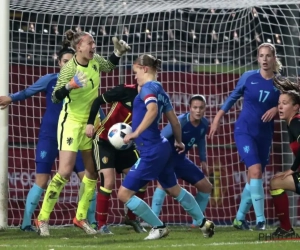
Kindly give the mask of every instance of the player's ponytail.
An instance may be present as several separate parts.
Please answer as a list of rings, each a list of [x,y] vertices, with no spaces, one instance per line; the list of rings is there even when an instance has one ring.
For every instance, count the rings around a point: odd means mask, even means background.
[[[60,62],[64,54],[73,54],[74,56],[75,52],[74,50],[71,46],[70,48],[71,45],[69,40],[67,39],[65,39],[62,43],[62,49],[57,53],[57,57]]]
[[[76,52],[77,46],[81,40],[83,36],[88,35],[90,34],[86,32],[74,32],[74,31],[70,29],[65,32],[65,38],[64,43],[70,45]]]
[[[145,55],[142,55],[135,60],[134,63],[135,64],[142,66],[146,66],[151,68],[155,71],[157,71],[161,69],[161,60],[154,57],[154,56],[147,54],[143,54]]]

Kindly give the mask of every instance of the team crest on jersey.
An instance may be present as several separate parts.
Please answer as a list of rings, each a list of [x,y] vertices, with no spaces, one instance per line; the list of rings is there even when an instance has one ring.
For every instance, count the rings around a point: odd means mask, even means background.
[[[102,162],[105,164],[107,164],[108,161],[108,157],[104,156],[102,159]]]
[[[73,142],[73,138],[72,137],[68,137],[67,140],[67,144],[70,146]]]
[[[47,154],[47,151],[42,151],[40,152],[40,156],[43,160],[46,156]]]
[[[98,72],[97,66],[94,64],[92,67],[95,71],[96,72]]]

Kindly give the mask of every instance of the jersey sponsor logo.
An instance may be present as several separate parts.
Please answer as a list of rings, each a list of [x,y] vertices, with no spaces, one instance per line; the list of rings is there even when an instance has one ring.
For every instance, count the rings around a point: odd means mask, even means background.
[[[251,82],[252,85],[260,83],[258,82]]]
[[[40,156],[43,160],[46,156],[47,154],[47,151],[42,151],[40,152]]]
[[[183,131],[184,134],[190,133],[190,131]]]
[[[72,137],[68,137],[67,140],[67,144],[70,146],[73,142],[73,138]]]
[[[107,164],[109,159],[107,159],[109,158],[105,156],[102,158],[102,162],[105,164]]]
[[[247,145],[243,147],[243,149],[245,153],[249,153],[250,149],[251,148]]]

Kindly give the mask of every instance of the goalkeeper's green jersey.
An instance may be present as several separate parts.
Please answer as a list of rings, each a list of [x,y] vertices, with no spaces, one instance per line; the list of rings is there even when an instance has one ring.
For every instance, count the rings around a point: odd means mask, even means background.
[[[69,118],[79,122],[86,123],[88,119],[92,103],[99,93],[98,93],[100,85],[100,75],[102,71],[109,72],[116,67],[108,60],[106,60],[98,54],[95,54],[92,60],[89,61],[88,65],[84,66],[81,65],[76,61],[75,56],[67,63],[63,67],[60,72],[57,83],[52,94],[52,101],[55,103],[61,102],[55,97],[55,92],[60,89],[64,87],[75,75],[77,71],[81,71],[85,73],[88,80],[85,87],[80,88],[71,90],[65,98],[63,102],[62,112],[67,113]]]

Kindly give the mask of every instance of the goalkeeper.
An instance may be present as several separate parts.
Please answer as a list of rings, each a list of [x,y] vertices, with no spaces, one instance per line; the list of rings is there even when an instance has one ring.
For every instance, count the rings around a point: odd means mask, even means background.
[[[168,139],[173,149],[174,170],[177,178],[182,179],[194,186],[198,191],[195,198],[202,212],[204,212],[208,203],[210,194],[212,190],[212,186],[208,179],[204,175],[201,169],[198,167],[191,161],[187,158],[186,153],[192,148],[194,144],[198,145],[199,152],[202,168],[206,168],[206,144],[205,137],[208,130],[209,122],[204,116],[206,101],[202,95],[193,95],[189,101],[190,108],[190,112],[177,116],[181,124],[182,134],[182,142],[186,145],[184,154],[178,154],[174,146],[174,137],[171,125],[169,124],[162,130],[161,134]],[[153,196],[152,203],[152,209],[157,216],[159,216],[166,194],[162,187],[158,184]],[[193,225],[197,226],[197,222],[193,220]]]
[[[0,96],[0,105],[3,109],[12,102],[24,100],[38,93],[43,92],[46,94],[46,111],[42,119],[38,141],[35,156],[36,168],[35,183],[31,188],[27,196],[24,212],[22,224],[19,228],[23,231],[35,231],[31,225],[31,218],[47,185],[47,183],[51,174],[52,167],[58,155],[57,132],[57,124],[62,105],[53,104],[51,100],[51,96],[58,77],[57,72],[52,74],[48,74],[42,77],[32,85],[24,90],[11,94],[8,96]],[[61,68],[74,56],[75,52],[72,48],[70,48],[68,43],[64,43],[62,48],[58,53],[58,63]],[[84,169],[82,157],[78,153],[75,163],[74,171],[78,174],[78,177],[82,180],[84,173]],[[88,212],[89,223],[96,224],[95,217],[95,197],[93,202],[91,203]],[[100,111],[103,118],[105,117],[101,109]]]
[[[63,102],[63,106],[59,117],[57,134],[59,154],[59,168],[57,174],[54,176],[47,189],[39,216],[35,223],[41,236],[50,236],[48,222],[52,211],[62,190],[68,181],[72,172],[78,150],[81,150],[83,160],[85,169],[85,175],[80,186],[79,202],[76,215],[73,221],[74,225],[82,229],[88,234],[97,234],[96,230],[86,221],[87,211],[94,194],[97,181],[97,175],[92,157],[92,140],[85,135],[85,128],[93,100],[97,97],[100,84],[100,72],[109,72],[113,70],[119,62],[121,55],[131,48],[124,41],[120,41],[114,36],[113,41],[115,50],[107,60],[95,53],[96,44],[93,38],[88,32],[78,32],[74,33],[71,29],[66,32],[66,40],[69,41],[72,47],[76,52],[73,58],[62,68],[56,85],[52,95],[52,101],[55,103]]]

